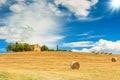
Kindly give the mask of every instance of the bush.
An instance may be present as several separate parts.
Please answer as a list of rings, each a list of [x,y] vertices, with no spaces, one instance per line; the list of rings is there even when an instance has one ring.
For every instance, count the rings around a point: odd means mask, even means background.
[[[44,44],[41,48],[41,51],[49,51],[49,48],[45,45]]]

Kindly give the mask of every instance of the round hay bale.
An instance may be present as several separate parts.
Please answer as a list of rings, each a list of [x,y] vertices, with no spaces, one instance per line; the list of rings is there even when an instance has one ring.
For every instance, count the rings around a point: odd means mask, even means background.
[[[109,54],[110,55],[112,55],[111,51]]]
[[[92,53],[95,53],[95,51],[92,51]]]
[[[109,53],[105,52],[105,56],[106,55]]]
[[[97,54],[99,54],[99,52],[94,53]]]
[[[114,57],[110,60],[113,62],[117,62],[117,58],[115,57]]]
[[[101,52],[101,54],[104,54],[104,52]]]
[[[70,65],[71,69],[79,69],[80,65],[77,61],[72,61]]]

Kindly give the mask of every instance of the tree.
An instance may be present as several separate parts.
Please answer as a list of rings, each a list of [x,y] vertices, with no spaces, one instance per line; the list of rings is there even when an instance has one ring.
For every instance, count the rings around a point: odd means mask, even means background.
[[[11,52],[13,47],[12,44],[9,44],[6,48],[7,52]]]
[[[45,45],[44,45],[41,47],[41,51],[48,51],[50,49]]]
[[[23,51],[23,45],[19,43],[17,44],[15,44],[15,52],[19,52]]]
[[[57,51],[59,51],[59,47],[57,43]]]
[[[26,43],[24,43],[23,46],[23,50],[26,51],[30,51],[30,45]]]
[[[30,49],[30,45],[26,43],[20,43],[16,42],[15,44],[9,44],[6,48],[7,52],[13,51],[11,52],[17,52],[28,51],[32,50]]]

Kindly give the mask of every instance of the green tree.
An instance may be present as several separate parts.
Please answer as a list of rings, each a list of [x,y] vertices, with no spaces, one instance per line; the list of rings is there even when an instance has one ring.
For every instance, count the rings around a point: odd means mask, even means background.
[[[16,51],[15,47],[16,49],[16,45],[14,44],[12,44],[12,51],[15,52]]]
[[[26,43],[24,43],[23,46],[23,50],[26,51],[30,51],[30,45]]]
[[[32,50],[30,49],[30,45],[26,43],[22,44],[24,43],[20,43],[16,42],[15,44],[9,44],[6,48],[7,52],[13,51],[11,52],[17,52],[28,51]]]
[[[19,43],[17,46],[17,48],[19,52],[23,51],[23,45]]]
[[[59,51],[59,47],[57,43],[57,51]]]
[[[23,45],[20,43],[16,43],[14,46],[14,52],[19,52],[23,51]]]
[[[48,51],[50,49],[45,45],[44,45],[41,47],[41,51]]]
[[[9,44],[6,48],[7,52],[11,52],[13,47],[12,48],[12,44]]]

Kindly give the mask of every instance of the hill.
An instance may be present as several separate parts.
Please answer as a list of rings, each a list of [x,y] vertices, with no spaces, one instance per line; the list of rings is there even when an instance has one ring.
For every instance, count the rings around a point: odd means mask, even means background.
[[[120,60],[120,55],[107,55],[103,54],[95,55],[97,54],[88,53],[80,52],[82,53],[70,52],[16,52],[18,53],[0,54],[0,80],[119,80],[120,78],[120,63],[119,58]],[[80,69],[76,70],[72,70],[70,67],[70,63],[73,61],[78,61],[80,64]],[[111,58],[113,57],[117,57],[119,61],[115,62],[111,62]]]

